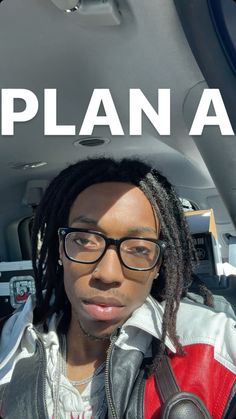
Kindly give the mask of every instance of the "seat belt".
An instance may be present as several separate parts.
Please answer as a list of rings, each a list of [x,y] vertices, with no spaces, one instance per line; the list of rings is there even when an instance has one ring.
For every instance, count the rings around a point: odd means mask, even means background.
[[[168,356],[164,354],[157,370],[155,374],[155,381],[160,397],[162,404],[161,408],[161,412],[160,419],[210,419],[212,418],[206,408],[204,404],[199,397],[192,393],[186,392],[182,392],[179,387],[176,381]]]

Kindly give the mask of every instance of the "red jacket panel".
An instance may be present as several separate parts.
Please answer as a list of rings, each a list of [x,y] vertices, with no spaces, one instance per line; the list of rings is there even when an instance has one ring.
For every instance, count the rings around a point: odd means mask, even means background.
[[[192,392],[200,398],[204,403],[213,419],[221,419],[231,392],[232,386],[236,379],[235,374],[219,362],[214,359],[214,346],[203,344],[194,344],[183,347],[186,354],[182,356],[171,353],[169,358],[178,384],[182,391]],[[145,419],[159,419],[161,402],[156,387],[154,377],[152,376],[147,379],[145,387],[144,402],[145,409],[144,416]]]

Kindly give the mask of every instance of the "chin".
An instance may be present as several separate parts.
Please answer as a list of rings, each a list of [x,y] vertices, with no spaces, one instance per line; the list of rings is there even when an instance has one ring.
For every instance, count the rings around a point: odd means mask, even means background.
[[[114,323],[113,324],[106,322],[102,321],[84,322],[79,320],[79,324],[82,331],[86,336],[95,339],[101,340],[105,340],[110,339],[111,335],[123,324],[125,320],[120,322]]]
[[[84,325],[80,323],[80,327],[85,336],[86,336],[89,338],[97,340],[109,340],[112,334],[117,328],[118,326],[106,327],[102,327],[102,329],[97,327],[90,327],[86,325]]]

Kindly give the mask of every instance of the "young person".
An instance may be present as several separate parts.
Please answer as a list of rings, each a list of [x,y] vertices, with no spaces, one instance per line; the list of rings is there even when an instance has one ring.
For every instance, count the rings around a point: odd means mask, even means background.
[[[181,418],[197,418],[212,417],[216,419],[233,417],[236,371],[235,321],[223,313],[216,313],[212,308],[182,299],[191,281],[194,256],[194,249],[179,199],[167,179],[148,165],[137,160],[126,159],[119,161],[103,158],[85,160],[67,168],[54,179],[46,191],[36,215],[33,234],[33,263],[37,296],[29,298],[23,309],[16,312],[2,324],[0,347],[0,384],[1,416],[5,419],[41,419],[106,418],[153,419],[162,417]],[[172,397],[166,371],[171,369],[174,377],[174,396],[178,401],[174,412],[169,405],[163,414],[163,399]]]

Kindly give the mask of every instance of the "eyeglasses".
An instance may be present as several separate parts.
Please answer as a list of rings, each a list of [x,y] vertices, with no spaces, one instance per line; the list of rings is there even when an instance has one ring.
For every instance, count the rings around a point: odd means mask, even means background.
[[[107,249],[111,245],[116,246],[119,258],[125,267],[133,270],[142,271],[147,271],[152,269],[157,264],[161,257],[166,246],[165,243],[158,239],[137,237],[124,237],[120,239],[111,238],[106,236],[100,232],[79,228],[59,228],[58,233],[63,242],[64,252],[67,258],[72,261],[85,264],[92,264],[98,262],[104,255]]]

